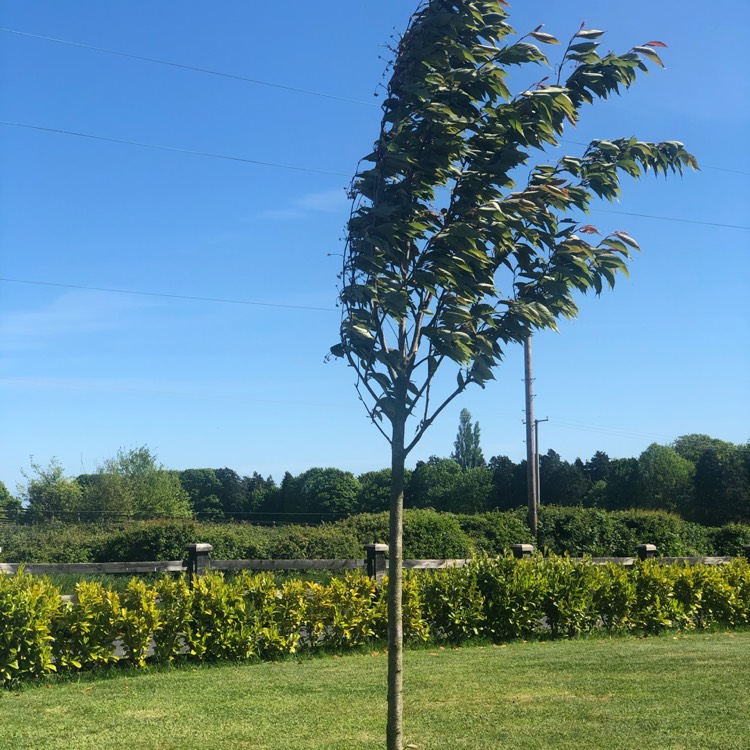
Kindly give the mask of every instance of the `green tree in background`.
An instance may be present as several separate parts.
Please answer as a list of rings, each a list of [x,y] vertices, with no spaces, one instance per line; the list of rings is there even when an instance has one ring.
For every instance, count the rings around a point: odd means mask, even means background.
[[[523,71],[523,79],[542,81],[513,95],[507,84],[511,67],[550,64],[534,42],[556,44],[558,40],[538,28],[510,44],[505,0],[427,0],[418,7],[397,45],[385,94],[379,136],[351,186],[352,209],[341,277],[341,337],[331,354],[345,358],[357,375],[356,387],[373,422],[391,445],[392,480],[388,607],[388,750],[403,749],[402,682],[402,580],[404,468],[406,457],[444,408],[470,384],[485,386],[508,345],[523,341],[533,329],[554,328],[559,317],[576,317],[575,293],[614,284],[616,273],[625,270],[630,248],[638,246],[625,232],[608,233],[594,244],[585,239],[599,230],[581,222],[593,197],[616,199],[621,173],[639,177],[645,169],[662,174],[698,165],[679,142],[647,143],[631,138],[592,141],[580,157],[568,156],[549,164],[546,148],[558,146],[567,122],[574,126],[584,106],[630,87],[649,60],[660,63],[655,42],[600,56],[597,40],[605,32],[579,28],[554,67],[553,80],[545,73]],[[454,377],[434,379],[442,365],[453,366]],[[407,422],[415,431],[407,438]],[[532,153],[539,163],[529,165]]]
[[[0,519],[16,518],[21,509],[21,501],[11,495],[5,484],[0,480]]]
[[[138,518],[182,518],[192,516],[190,497],[180,482],[179,473],[168,470],[158,462],[155,454],[145,445],[134,449],[120,449],[114,458],[108,459],[99,467],[94,475],[87,475],[83,483],[81,508],[91,517],[103,517],[114,514],[122,514]]]
[[[695,473],[695,466],[689,461],[681,456],[672,448],[653,443],[638,458],[638,506],[658,510],[665,510],[687,515],[692,505],[693,491],[693,480]]]
[[[389,467],[376,471],[365,472],[357,477],[360,484],[360,491],[357,505],[360,512],[376,512],[388,510],[390,503],[391,481],[391,471]],[[411,477],[411,471],[405,470],[405,484],[409,484]]]
[[[356,510],[358,498],[361,488],[357,479],[352,473],[333,468],[324,468],[314,467],[304,472],[293,479],[286,491],[287,495],[285,500],[288,512],[320,514],[351,514]]]
[[[677,454],[696,465],[704,452],[711,449],[717,451],[725,451],[734,447],[734,444],[705,434],[692,433],[678,437],[670,446]]]
[[[31,460],[32,475],[22,471],[26,484],[19,486],[20,499],[27,508],[31,520],[70,520],[81,510],[82,492],[80,485],[71,477],[65,476],[64,470],[57,459],[53,457],[46,468]]]
[[[222,489],[222,485],[213,469],[205,468],[203,469],[188,469],[179,473],[179,480],[183,488],[188,494],[192,512],[200,519],[215,520],[224,518],[224,511],[219,496]]]
[[[581,504],[584,497],[591,488],[591,483],[585,473],[583,466],[580,462],[571,463],[564,461],[558,453],[551,449],[546,454],[540,457],[540,487],[542,504],[547,504],[573,506]]]
[[[738,446],[724,443],[724,446],[716,446],[704,449],[697,462],[695,470],[695,496],[691,517],[702,524],[721,525],[731,522],[750,523],[750,445]]]
[[[466,469],[486,466],[480,443],[480,429],[478,420],[472,427],[471,420],[471,413],[466,409],[462,409],[460,413],[458,430],[456,439],[454,443],[454,451],[451,455],[452,459],[460,465],[462,469]]]

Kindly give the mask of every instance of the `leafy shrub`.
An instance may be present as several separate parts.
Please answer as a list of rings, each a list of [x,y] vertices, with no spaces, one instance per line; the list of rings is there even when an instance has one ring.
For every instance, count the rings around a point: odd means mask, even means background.
[[[18,679],[40,677],[56,670],[53,660],[51,623],[56,616],[61,605],[59,592],[48,580],[19,572],[12,576],[0,575],[0,686],[9,684]]]
[[[620,554],[631,554],[637,544],[644,543],[655,544],[660,554],[666,556],[688,556],[702,554],[707,547],[707,541],[704,528],[685,521],[675,514],[658,511],[633,510],[612,512],[613,520],[622,524],[628,531],[628,535],[631,542],[630,551]]]
[[[529,558],[517,560],[508,557],[495,559],[484,557],[471,563],[476,569],[477,584],[485,603],[485,621],[482,633],[497,641],[512,640],[527,637],[536,631],[543,616],[543,602],[546,586],[537,558]]]
[[[455,516],[461,529],[470,539],[475,553],[483,553],[494,556],[502,555],[510,551],[512,545],[518,543],[531,543],[533,538],[525,517],[525,511],[496,512]]]
[[[116,532],[110,536],[97,552],[96,561],[148,561],[185,559],[185,546],[190,543],[204,540],[198,539],[200,535],[198,523],[191,521],[155,521],[137,523]]]
[[[119,628],[121,611],[119,595],[110,589],[105,589],[100,583],[82,581],[76,587],[76,600],[63,602],[60,612],[53,623],[54,655],[56,663],[62,668],[85,669],[106,665],[118,661],[113,644],[120,634]]]
[[[629,626],[631,611],[636,593],[634,583],[630,571],[622,566],[612,563],[595,567],[596,575],[592,583],[593,611],[604,628],[611,631],[625,629]]]
[[[708,546],[712,554],[723,556],[739,556],[744,555],[743,545],[750,545],[750,525],[746,524],[730,523],[721,527],[707,528],[706,533],[708,540]]]
[[[416,571],[406,571],[403,576],[402,597],[402,620],[403,636],[406,641],[427,641],[430,635],[430,628],[424,614],[421,585],[421,574]],[[377,621],[378,627],[375,634],[381,638],[387,638],[388,582],[388,577],[384,576],[375,604],[378,608],[380,615]]]
[[[306,607],[304,629],[306,633],[308,645],[315,647],[326,647],[336,649],[357,647],[374,636],[381,613],[374,603],[377,591],[375,582],[359,572],[348,572],[341,578],[332,579],[326,586],[312,582],[308,583],[308,603]]]
[[[123,647],[126,657],[130,659],[133,664],[142,667],[146,662],[146,656],[151,640],[152,635],[158,631],[160,626],[159,610],[157,604],[157,590],[143,581],[133,577],[121,597],[121,607],[118,625]]]
[[[480,634],[485,620],[485,603],[477,581],[477,566],[466,565],[462,568],[431,571],[422,577],[421,586],[421,595],[425,615],[433,636],[438,639],[444,638],[451,642],[457,643]]]
[[[631,628],[639,631],[656,634],[668,628],[689,625],[689,617],[682,604],[675,596],[674,586],[677,575],[676,566],[665,566],[652,559],[635,563],[632,574],[635,590],[630,615]]]
[[[192,589],[188,586],[187,579],[183,576],[176,578],[164,576],[155,583],[154,590],[158,598],[158,625],[154,634],[154,658],[160,662],[171,662],[179,655],[184,643],[183,632],[192,607]]]
[[[226,581],[221,573],[209,573],[204,576],[194,578],[192,584],[191,608],[185,623],[185,642],[190,654],[200,660],[237,659],[248,659],[257,655],[250,622],[247,616],[245,593],[245,575]]]
[[[635,537],[629,533],[623,524],[617,523],[615,514],[592,508],[581,508],[550,506],[542,506],[539,511],[538,534],[538,547],[558,554],[604,556],[624,556],[633,554],[635,545],[643,540],[634,541]]]
[[[40,525],[0,524],[0,545],[3,549],[3,558],[8,561],[19,562],[29,562],[70,563],[89,562],[95,559],[96,551],[107,537],[108,532],[100,527],[89,527],[70,525],[59,523],[48,523]]]
[[[320,526],[287,526],[268,529],[268,554],[273,559],[357,559],[364,558],[364,550],[354,535],[337,525],[324,524]]]
[[[594,584],[599,577],[593,565],[587,562],[574,562],[569,557],[556,557],[543,558],[539,563],[541,573],[545,583],[542,599],[542,607],[547,624],[553,635],[563,634],[571,636],[590,630],[598,618],[594,606]]]
[[[463,531],[455,516],[425,509],[408,509],[404,511],[403,542],[404,557],[409,559],[452,558],[466,558],[471,555],[472,547],[471,539]],[[389,518],[387,513],[380,514],[363,514],[351,517],[339,523],[342,528],[351,529],[361,551],[365,544],[374,542],[389,543]]]

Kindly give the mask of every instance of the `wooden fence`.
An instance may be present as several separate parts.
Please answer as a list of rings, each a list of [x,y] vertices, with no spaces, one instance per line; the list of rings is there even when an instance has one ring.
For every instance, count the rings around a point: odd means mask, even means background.
[[[25,571],[32,574],[78,574],[82,575],[101,574],[175,573],[184,572],[195,575],[202,575],[208,570],[229,571],[330,570],[334,571],[364,569],[370,577],[379,579],[386,573],[387,565],[386,557],[387,545],[381,544],[366,545],[366,557],[362,559],[276,559],[214,560],[209,557],[213,549],[210,544],[195,543],[186,546],[187,560],[128,562],[79,563],[0,563],[0,574],[14,574],[22,565]],[[656,559],[666,564],[695,564],[718,565],[727,564],[735,558],[729,557],[658,557],[658,551],[654,545],[642,544],[637,547],[635,557],[611,557],[589,558],[595,564],[615,563],[630,568],[639,559]],[[403,562],[404,569],[438,569],[452,567],[461,567],[468,563],[469,559],[408,559]],[[532,554],[534,548],[528,544],[512,545],[514,557],[521,558]],[[750,545],[744,545],[744,555],[750,561]]]

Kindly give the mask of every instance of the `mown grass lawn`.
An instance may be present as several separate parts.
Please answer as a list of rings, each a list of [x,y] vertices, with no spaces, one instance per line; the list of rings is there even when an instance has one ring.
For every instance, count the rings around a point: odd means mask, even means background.
[[[750,632],[651,638],[589,639],[479,647],[406,651],[405,708],[407,741],[421,750],[605,750],[750,750]],[[386,656],[382,652],[252,665],[233,664],[136,673],[0,692],[0,749],[5,750],[178,750],[207,749],[364,750],[384,747]]]

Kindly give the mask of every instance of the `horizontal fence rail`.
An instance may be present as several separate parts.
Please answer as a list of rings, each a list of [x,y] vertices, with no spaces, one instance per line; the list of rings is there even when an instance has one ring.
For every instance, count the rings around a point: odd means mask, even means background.
[[[22,567],[28,573],[41,575],[74,574],[84,575],[107,574],[178,573],[186,572],[191,575],[203,575],[207,570],[228,571],[248,570],[253,571],[327,570],[333,571],[365,569],[370,577],[380,579],[385,575],[387,567],[386,555],[388,548],[385,544],[366,544],[366,559],[268,559],[214,560],[209,557],[214,548],[210,544],[194,543],[186,546],[187,560],[84,563],[0,563],[0,574],[14,574]],[[642,544],[637,547],[637,557],[595,557],[571,558],[599,565],[614,564],[630,568],[639,560],[652,559],[668,565],[727,565],[735,558],[726,556],[658,557],[656,546],[649,544]],[[464,566],[471,561],[467,559],[405,559],[402,567],[407,570],[434,570]],[[517,558],[529,556],[533,551],[532,545],[526,544],[512,545],[513,555]],[[750,561],[750,545],[744,545],[744,556]]]

